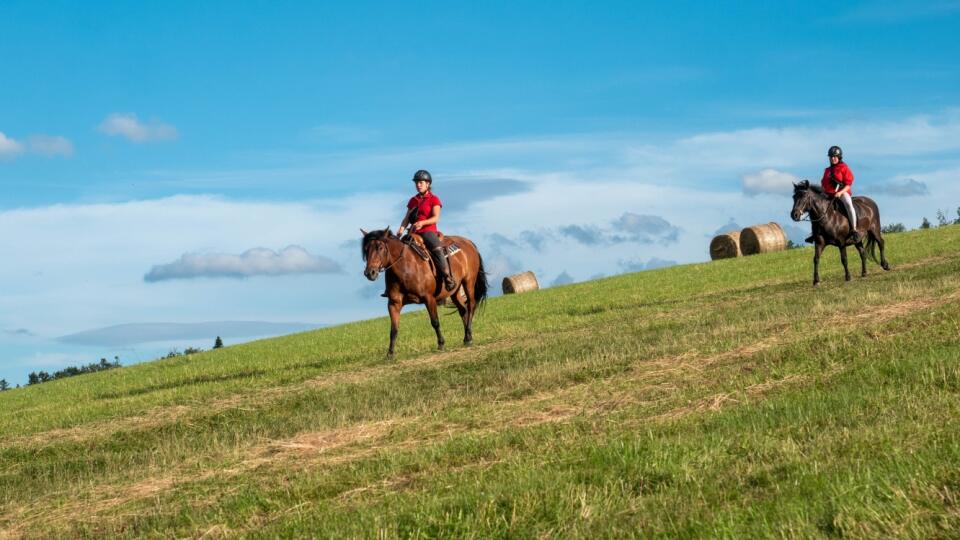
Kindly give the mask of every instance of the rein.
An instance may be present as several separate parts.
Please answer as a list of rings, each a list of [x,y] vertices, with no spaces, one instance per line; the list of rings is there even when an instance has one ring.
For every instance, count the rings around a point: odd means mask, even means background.
[[[825,219],[827,212],[821,212],[821,216],[818,218],[814,218],[808,208],[805,212],[807,216],[807,219],[802,219],[799,221],[819,222]],[[816,197],[816,195],[811,195],[809,190],[807,192],[806,197],[811,198]],[[816,207],[816,200],[811,201],[811,206]]]
[[[400,254],[395,257],[394,261],[387,265],[381,267],[379,271],[385,271],[389,269],[402,259],[406,248],[406,244],[401,241],[402,248]],[[389,255],[389,248],[386,249]],[[386,242],[384,239],[384,244],[386,247]]]

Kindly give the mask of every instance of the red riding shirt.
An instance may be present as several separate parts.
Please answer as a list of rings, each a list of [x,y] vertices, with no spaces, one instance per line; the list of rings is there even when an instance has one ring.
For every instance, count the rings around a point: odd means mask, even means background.
[[[427,192],[424,196],[419,194],[412,197],[407,204],[408,211],[417,208],[416,215],[412,217],[411,225],[416,222],[426,220],[430,218],[432,214],[432,210],[434,206],[442,206],[440,199],[431,192]],[[426,232],[439,232],[435,223],[423,227],[418,231],[414,231],[419,233]]]
[[[824,192],[829,195],[834,195],[845,186],[851,186],[850,194],[852,197],[852,185],[854,181],[854,175],[848,166],[842,161],[837,164],[826,168],[821,182]]]

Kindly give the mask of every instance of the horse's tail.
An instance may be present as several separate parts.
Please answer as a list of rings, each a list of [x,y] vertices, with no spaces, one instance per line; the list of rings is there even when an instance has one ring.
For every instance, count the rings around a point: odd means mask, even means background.
[[[478,250],[477,255],[479,263],[478,271],[474,289],[474,299],[478,307],[483,304],[487,297],[489,286],[486,273],[484,267],[482,258]]]
[[[868,233],[868,238],[866,246],[866,249],[869,253],[870,258],[876,263],[880,264],[876,256],[875,250],[876,248],[876,241],[872,233]]]
[[[875,229],[873,230],[881,231],[879,211],[878,207],[872,199],[868,197],[863,197],[866,206],[872,210],[873,218],[876,222]],[[870,258],[876,263],[880,264],[876,256],[875,249],[876,251],[876,239],[872,231],[868,231],[867,234],[868,239],[867,240],[866,249],[869,253]]]

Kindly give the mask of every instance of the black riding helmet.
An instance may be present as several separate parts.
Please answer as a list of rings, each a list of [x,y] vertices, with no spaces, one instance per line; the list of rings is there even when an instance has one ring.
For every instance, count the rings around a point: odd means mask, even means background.
[[[428,171],[424,170],[418,170],[413,177],[413,182],[416,182],[422,180],[426,181],[432,185],[432,179],[431,175]]]
[[[843,155],[842,149],[838,146],[831,146],[828,150],[828,157],[832,157],[836,156],[842,161]]]

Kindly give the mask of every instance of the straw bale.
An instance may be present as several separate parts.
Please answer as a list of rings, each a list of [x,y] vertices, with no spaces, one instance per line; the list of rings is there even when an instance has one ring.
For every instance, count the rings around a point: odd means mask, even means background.
[[[530,271],[529,271],[505,277],[502,283],[502,289],[504,294],[513,294],[531,291],[539,289],[539,285],[535,275]]]
[[[710,255],[712,260],[738,257],[741,256],[740,243],[740,231],[729,231],[714,237],[710,244]]]
[[[755,254],[776,252],[786,249],[787,243],[787,237],[780,225],[775,222],[770,223],[750,226],[743,229],[740,234],[740,248],[743,255],[751,255]]]

